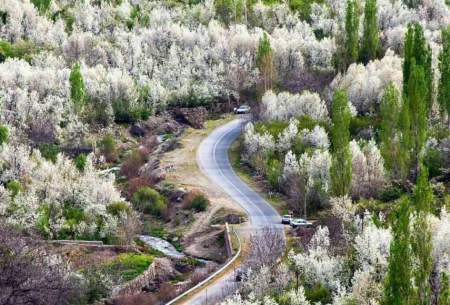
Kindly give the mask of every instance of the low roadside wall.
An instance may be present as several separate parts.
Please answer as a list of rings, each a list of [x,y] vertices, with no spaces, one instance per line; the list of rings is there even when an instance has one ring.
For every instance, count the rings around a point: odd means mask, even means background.
[[[224,233],[225,247],[227,258],[231,258],[233,255],[233,248],[230,233],[229,227],[228,223],[225,223],[225,231]]]

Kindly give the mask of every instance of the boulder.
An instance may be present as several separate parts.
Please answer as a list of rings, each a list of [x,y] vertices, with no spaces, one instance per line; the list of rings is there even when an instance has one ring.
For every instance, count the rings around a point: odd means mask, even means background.
[[[203,128],[204,127],[204,123],[206,120],[208,116],[208,112],[206,108],[204,107],[196,107],[194,108],[177,108],[173,111],[175,119],[179,122],[185,124],[187,124],[194,128],[199,129]]]

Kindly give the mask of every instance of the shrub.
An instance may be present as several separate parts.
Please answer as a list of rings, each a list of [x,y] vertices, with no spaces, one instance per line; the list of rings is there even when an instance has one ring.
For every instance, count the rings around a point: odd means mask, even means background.
[[[328,288],[323,285],[319,283],[317,283],[311,288],[306,288],[305,291],[305,295],[308,300],[312,303],[316,303],[317,302],[323,304],[327,304],[332,303],[332,297],[331,292]]]
[[[112,105],[113,105],[114,116],[114,120],[116,123],[131,124],[135,122],[136,120],[136,115],[132,110],[128,101],[120,100],[115,100]]]
[[[399,199],[403,193],[403,190],[398,186],[394,185],[385,189],[380,195],[380,200],[384,202],[387,202]]]
[[[21,191],[22,191],[22,186],[20,182],[16,180],[11,180],[6,184],[6,188],[11,191],[12,194],[11,194],[13,198]]]
[[[144,152],[137,150],[133,150],[125,159],[121,167],[120,174],[127,177],[128,179],[139,176],[139,170],[141,167],[145,162],[145,152]]]
[[[196,211],[197,212],[205,211],[208,205],[209,205],[209,201],[207,197],[202,193],[196,190],[193,190],[186,194],[184,199],[183,208],[188,209],[192,209]]]
[[[45,143],[47,144],[41,144],[39,147],[42,157],[43,157],[46,159],[55,163],[58,155],[60,153],[60,149],[58,145],[54,144],[49,144]]]
[[[7,127],[2,125],[0,125],[0,146],[1,146],[8,141],[9,132]]]
[[[82,269],[82,274],[85,280],[85,298],[84,303],[89,304],[93,303],[100,299],[109,297],[111,292],[112,282],[110,278],[106,275],[102,267],[96,267],[95,265],[83,270]]]
[[[51,2],[51,0],[31,0],[31,1],[41,14],[45,12],[49,9]]]
[[[76,167],[80,172],[84,171],[87,162],[87,158],[86,154],[81,153],[74,159],[74,163]]]
[[[113,162],[117,160],[117,145],[115,140],[112,135],[106,135],[100,142],[100,150],[102,154],[103,154],[108,162]]]
[[[20,41],[14,44],[11,44],[8,42],[0,39],[0,63],[5,61],[8,58],[14,58],[23,59],[29,62],[31,61],[31,55],[37,52],[36,48],[31,42],[25,41]]]
[[[116,202],[112,203],[106,207],[108,213],[115,216],[120,216],[120,214],[124,213],[128,214],[130,212],[130,208],[128,204],[126,202],[120,201],[118,202]]]
[[[131,200],[134,206],[137,210],[145,213],[149,213],[157,216],[161,216],[165,211],[167,207],[165,198],[161,195],[155,190],[149,187],[143,187],[136,191],[133,195]]]
[[[192,208],[193,209],[198,212],[205,211],[207,208],[209,204],[209,201],[207,197],[202,194],[198,194],[193,198],[191,206]]]
[[[427,148],[424,158],[424,164],[428,169],[430,178],[432,178],[438,176],[442,173],[442,165],[444,164],[442,155],[441,151],[435,148],[429,148],[428,150]]]

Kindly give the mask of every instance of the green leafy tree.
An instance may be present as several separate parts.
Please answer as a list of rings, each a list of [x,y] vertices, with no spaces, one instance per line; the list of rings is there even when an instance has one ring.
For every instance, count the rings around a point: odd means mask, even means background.
[[[412,200],[415,214],[415,218],[413,224],[413,231],[411,237],[412,253],[415,260],[413,273],[416,292],[415,300],[415,304],[420,305],[426,305],[430,304],[431,292],[430,282],[429,281],[433,266],[432,255],[432,237],[431,230],[428,218],[433,200],[433,193],[428,178],[428,171],[426,167],[422,166],[414,190]]]
[[[363,63],[366,64],[371,60],[376,59],[380,52],[380,42],[378,29],[377,12],[377,0],[366,0],[365,4],[364,15],[364,23],[360,58]]]
[[[400,94],[395,85],[391,82],[385,89],[380,105],[380,132],[379,132],[381,144],[381,151],[386,169],[391,172],[393,177],[398,177],[401,170],[398,160],[400,151],[398,135],[398,125],[400,114]]]
[[[81,111],[85,105],[86,101],[86,91],[83,79],[80,68],[80,66],[77,62],[73,67],[71,71],[69,79],[71,92],[71,98],[77,110],[77,111]]]
[[[271,47],[269,39],[266,33],[264,33],[262,38],[260,39],[257,51],[256,58],[257,64],[262,76],[264,88],[264,92],[272,88],[273,79],[274,75],[273,58],[273,51]]]
[[[344,70],[351,64],[357,61],[358,57],[359,47],[359,6],[357,0],[347,0],[347,6],[345,20],[345,63]]]
[[[390,245],[390,253],[388,261],[388,269],[384,287],[384,291],[382,303],[384,305],[407,305],[411,304],[412,295],[411,278],[412,271],[411,268],[411,257],[410,234],[410,221],[409,200],[407,197],[403,197],[400,202],[398,209],[395,211],[394,222],[392,227],[393,235],[393,239]]]
[[[450,125],[450,26],[442,30],[442,50],[439,56],[439,68],[441,76],[439,81],[438,88],[438,95],[437,99],[439,103],[442,116],[447,115],[448,117],[448,122]]]
[[[334,93],[332,107],[332,128],[331,132],[332,152],[332,165],[330,171],[333,195],[338,196],[343,196],[349,193],[351,185],[352,171],[351,154],[349,148],[350,133],[349,128],[351,117],[348,101],[347,93],[343,90],[338,90]]]

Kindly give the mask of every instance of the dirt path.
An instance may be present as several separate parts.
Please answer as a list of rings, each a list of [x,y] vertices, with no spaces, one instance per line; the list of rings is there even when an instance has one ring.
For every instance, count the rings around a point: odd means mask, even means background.
[[[166,181],[177,185],[188,190],[196,189],[206,194],[210,200],[211,205],[206,212],[196,214],[196,218],[192,225],[186,230],[185,235],[190,241],[185,250],[186,252],[198,255],[205,251],[199,245],[203,243],[205,239],[205,234],[198,233],[207,233],[207,237],[214,235],[210,226],[211,220],[213,216],[222,211],[228,211],[240,214],[245,214],[218,185],[210,181],[199,169],[196,160],[196,155],[197,149],[203,139],[211,133],[215,128],[232,120],[234,116],[227,116],[222,119],[207,121],[204,129],[194,129],[190,128],[185,131],[181,137],[180,141],[181,147],[166,153],[160,161],[162,168],[172,168],[166,175]]]

